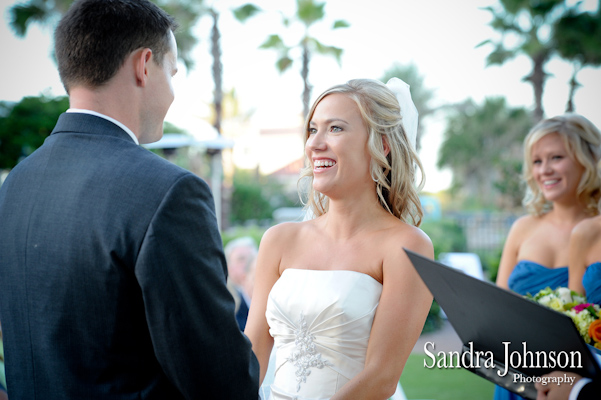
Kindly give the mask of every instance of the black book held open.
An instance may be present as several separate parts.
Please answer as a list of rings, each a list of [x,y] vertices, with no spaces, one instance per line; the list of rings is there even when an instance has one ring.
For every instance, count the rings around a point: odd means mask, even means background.
[[[528,399],[536,399],[534,384],[537,378],[554,370],[574,372],[593,379],[601,379],[601,370],[594,355],[579,333],[571,318],[491,283],[479,280],[452,268],[405,249],[406,253],[424,282],[442,309],[463,343],[463,352],[453,362],[488,380]],[[444,354],[437,355],[437,350],[431,349],[429,363],[440,362]]]

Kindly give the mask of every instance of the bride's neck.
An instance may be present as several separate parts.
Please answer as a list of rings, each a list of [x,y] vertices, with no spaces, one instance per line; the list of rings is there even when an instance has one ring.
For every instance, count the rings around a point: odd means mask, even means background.
[[[374,226],[377,221],[389,214],[379,203],[377,200],[366,202],[357,201],[353,200],[340,201],[330,200],[328,211],[324,216],[324,228],[332,237],[342,239],[354,236],[356,233]]]

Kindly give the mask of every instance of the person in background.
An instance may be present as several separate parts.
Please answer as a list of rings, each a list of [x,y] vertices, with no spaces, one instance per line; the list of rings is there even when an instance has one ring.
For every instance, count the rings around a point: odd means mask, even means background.
[[[159,140],[163,133],[163,120],[174,98],[172,79],[177,71],[176,21],[149,0],[77,0],[63,16],[55,32],[55,53],[61,78],[69,97],[70,109],[60,117],[52,133],[37,150],[18,164],[10,173],[0,188],[0,312],[3,328],[8,395],[12,400],[227,399],[253,399],[258,393],[258,364],[248,339],[240,332],[234,317],[234,303],[226,287],[227,270],[210,190],[203,180],[138,145]]]
[[[235,309],[236,319],[241,330],[243,331],[246,325],[252,292],[248,292],[249,284],[248,280],[250,270],[254,264],[257,254],[257,245],[253,238],[247,236],[235,239],[229,242],[224,249],[228,271],[228,279],[227,284],[231,294],[235,301],[236,307]]]
[[[511,228],[503,250],[496,282],[498,286],[511,290],[521,295],[534,294],[547,287],[555,288],[568,285],[569,243],[572,230],[580,222],[598,214],[597,206],[601,195],[601,182],[596,167],[601,157],[601,133],[589,120],[579,114],[565,114],[541,121],[533,127],[524,140],[524,155],[523,178],[527,185],[523,203],[530,214],[518,219]],[[522,398],[498,386],[495,392],[495,400]]]
[[[581,221],[575,226],[570,237],[569,254],[569,288],[587,297],[587,301],[601,305],[601,215]],[[589,400],[598,399],[601,392],[601,382],[592,380],[573,373],[561,371],[555,371],[544,376],[561,376],[567,374],[575,378],[574,386],[551,384],[543,385],[537,384],[538,395],[537,400]]]

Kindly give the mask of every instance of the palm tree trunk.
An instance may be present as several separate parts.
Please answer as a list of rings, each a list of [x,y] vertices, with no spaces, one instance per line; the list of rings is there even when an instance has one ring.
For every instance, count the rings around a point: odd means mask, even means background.
[[[569,96],[568,101],[566,107],[566,112],[574,112],[575,108],[573,102],[574,95],[576,90],[581,86],[579,82],[575,79],[578,73],[582,67],[579,63],[574,63],[574,70],[571,78],[569,82],[570,89],[569,92]]]
[[[533,85],[535,101],[534,120],[535,124],[544,118],[544,112],[542,104],[542,99],[545,81],[547,77],[547,75],[544,70],[544,65],[548,58],[548,54],[546,52],[535,55],[532,59],[533,65],[533,70],[530,76],[524,78]]]
[[[301,73],[304,85],[303,96],[303,118],[306,118],[309,112],[309,105],[311,94],[311,87],[308,81],[309,68],[310,54],[307,43],[306,41],[303,41],[303,45],[302,68]]]
[[[211,32],[211,53],[213,58],[212,73],[214,81],[214,109],[215,115],[214,126],[220,136],[221,134],[222,106],[223,93],[222,88],[222,70],[220,42],[220,32],[218,26],[218,21],[219,15],[216,10],[211,9],[210,14],[213,19],[213,26]],[[208,153],[211,155],[211,191],[212,189],[215,205],[215,212],[219,231],[223,228],[222,222],[224,219],[222,213],[223,200],[221,195],[222,191],[222,155],[221,150],[213,150]]]
[[[223,95],[222,84],[222,70],[220,42],[220,32],[218,26],[218,21],[219,15],[215,10],[211,10],[210,13],[213,19],[213,26],[211,32],[211,52],[213,59],[212,71],[214,82],[214,107],[215,115],[214,126],[218,133],[221,134],[222,106]]]

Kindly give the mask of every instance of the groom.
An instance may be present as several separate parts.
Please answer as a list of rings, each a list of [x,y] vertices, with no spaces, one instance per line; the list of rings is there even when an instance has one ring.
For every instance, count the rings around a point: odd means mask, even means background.
[[[10,399],[257,399],[259,367],[247,338],[238,329],[234,315],[234,302],[226,287],[226,267],[209,188],[200,178],[158,157],[138,145],[161,139],[163,119],[173,100],[172,77],[177,72],[177,51],[174,36],[175,23],[169,15],[147,0],[77,0],[61,20],[55,34],[55,51],[61,78],[70,98],[70,109],[60,117],[55,128],[42,146],[13,169],[0,189],[0,320],[3,328],[8,393]]]

